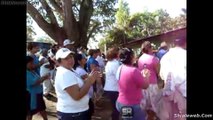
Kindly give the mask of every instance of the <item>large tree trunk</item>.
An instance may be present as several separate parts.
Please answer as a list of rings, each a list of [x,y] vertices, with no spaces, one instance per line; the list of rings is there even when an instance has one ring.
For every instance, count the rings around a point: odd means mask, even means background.
[[[64,9],[65,20],[64,23],[64,27],[68,38],[75,41],[75,47],[76,45],[76,44],[79,39],[79,33],[78,24],[75,18],[72,8],[72,0],[64,0],[64,5],[63,3]]]
[[[90,36],[87,34],[88,28],[89,30],[90,19],[93,13],[93,4],[92,0],[83,0],[81,3],[81,5],[79,15],[79,28],[80,38],[78,44],[77,42],[77,46],[80,46],[81,45],[85,47],[87,44],[89,40],[88,37]]]

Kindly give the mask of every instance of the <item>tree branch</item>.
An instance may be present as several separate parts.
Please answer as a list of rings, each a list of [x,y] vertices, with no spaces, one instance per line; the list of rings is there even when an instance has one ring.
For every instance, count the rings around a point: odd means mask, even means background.
[[[56,40],[57,38],[55,32],[53,32],[53,25],[50,24],[46,21],[45,20],[43,17],[33,5],[28,2],[27,3],[27,11],[34,20],[38,25],[41,29],[42,29],[52,38]]]
[[[27,11],[30,15],[36,22],[39,26],[51,27],[50,26],[50,24],[46,21],[45,20],[43,17],[38,11],[31,3],[27,2]]]
[[[96,23],[93,27],[89,33],[89,35],[87,37],[87,42],[89,39],[92,35],[96,29],[96,28],[100,25]]]
[[[77,11],[79,12],[81,11],[77,8],[76,4],[71,5],[74,6]]]
[[[90,19],[92,15],[93,11],[93,4],[92,0],[82,0],[79,14],[79,21],[80,25],[84,26],[85,25],[89,25]]]
[[[50,3],[53,7],[62,17],[64,19],[63,9],[62,9],[58,3],[54,0],[49,0]]]
[[[63,13],[63,11],[61,7],[59,6],[55,0],[49,0],[50,3],[55,9],[58,13]]]
[[[52,24],[56,24],[54,25],[58,26],[58,24],[54,14],[52,11],[52,10],[48,4],[47,4],[46,0],[40,0],[41,3],[43,7],[47,13],[47,17],[49,17]]]

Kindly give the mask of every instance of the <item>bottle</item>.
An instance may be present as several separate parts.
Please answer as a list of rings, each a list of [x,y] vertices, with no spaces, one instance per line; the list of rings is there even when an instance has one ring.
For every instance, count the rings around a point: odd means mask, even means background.
[[[149,70],[147,68],[147,64],[144,64],[143,67],[142,72],[141,70],[143,77],[146,77],[145,72],[145,71]]]
[[[144,64],[143,67],[143,69],[147,69],[147,64]]]

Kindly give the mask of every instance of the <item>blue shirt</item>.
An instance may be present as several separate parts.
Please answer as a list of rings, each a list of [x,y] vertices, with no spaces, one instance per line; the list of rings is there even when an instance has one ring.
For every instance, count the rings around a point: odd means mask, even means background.
[[[39,65],[39,58],[35,55],[31,55],[32,58],[33,56],[34,63],[35,65]],[[35,70],[38,75],[40,75],[40,67],[37,67]]]
[[[161,49],[156,53],[156,57],[160,58],[158,59],[160,60],[163,56],[163,55],[167,53],[167,50]]]
[[[91,72],[91,70],[90,65],[93,64],[99,66],[98,61],[96,61],[92,56],[88,59],[87,64],[87,71],[90,72]]]
[[[29,97],[31,97],[30,106],[31,110],[35,109],[37,105],[36,102],[37,104],[36,100],[37,102],[37,97],[36,99],[37,94],[41,94],[43,92],[43,88],[42,85],[33,86],[31,85],[34,85],[37,80],[39,80],[40,76],[35,72],[34,73],[30,71],[27,70],[26,72],[27,74],[27,82],[26,80],[27,86],[27,91],[29,92],[31,96]]]

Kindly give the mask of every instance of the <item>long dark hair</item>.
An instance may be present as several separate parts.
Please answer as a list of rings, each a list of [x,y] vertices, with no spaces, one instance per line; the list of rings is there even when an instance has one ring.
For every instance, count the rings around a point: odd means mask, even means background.
[[[51,69],[51,70],[55,68],[55,63],[50,57],[46,58],[48,59],[49,65],[49,69]]]
[[[33,57],[29,56],[26,56],[26,64],[28,64],[28,63],[33,61],[34,60]]]
[[[132,65],[132,58],[134,57],[134,53],[132,49],[128,48],[122,48],[120,51],[119,57],[121,62],[124,64],[128,65]]]
[[[81,65],[77,62],[83,59],[85,57],[81,54],[76,54],[74,57],[75,63],[73,67],[76,71],[76,68],[79,66]],[[86,70],[85,67],[84,69]]]

